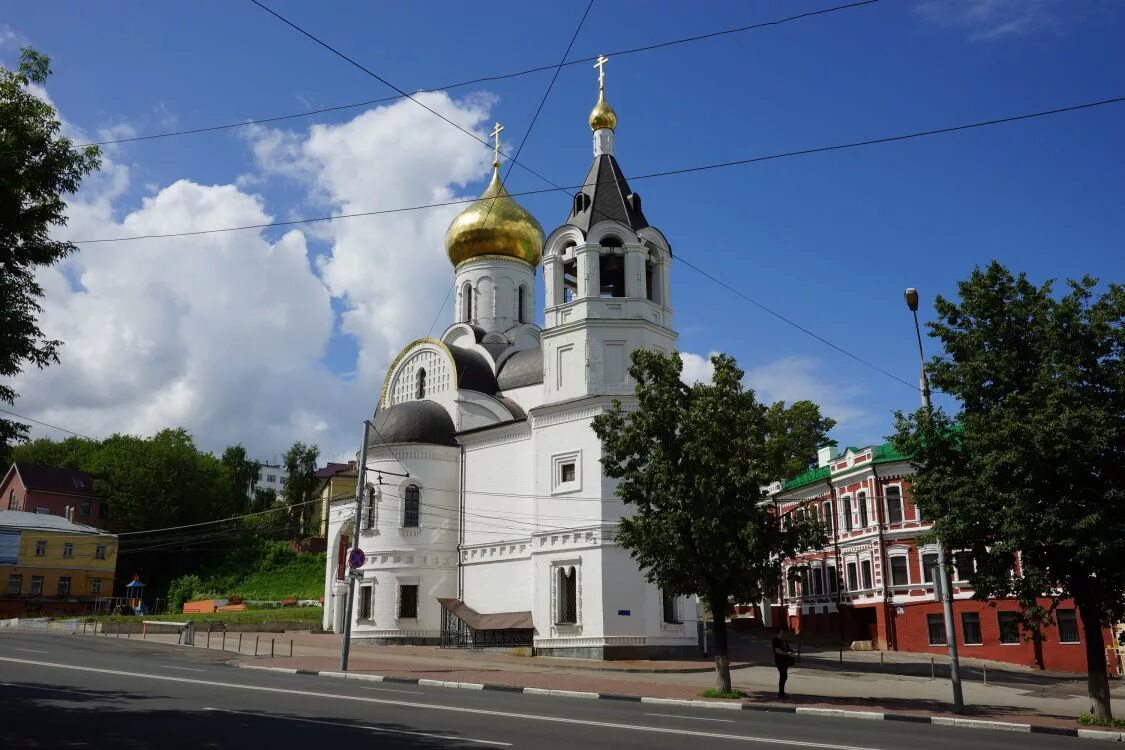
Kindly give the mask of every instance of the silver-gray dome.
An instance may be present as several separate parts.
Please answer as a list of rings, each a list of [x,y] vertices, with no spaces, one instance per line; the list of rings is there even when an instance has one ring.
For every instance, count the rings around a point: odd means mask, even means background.
[[[432,401],[426,400],[414,400],[395,405],[379,410],[374,416],[368,438],[369,445],[377,445],[390,443],[421,443],[451,446],[455,444],[455,426],[449,414],[444,407]]]
[[[517,352],[503,362],[497,377],[497,383],[502,391],[540,383],[543,383],[543,356],[541,348],[537,348],[524,350]]]

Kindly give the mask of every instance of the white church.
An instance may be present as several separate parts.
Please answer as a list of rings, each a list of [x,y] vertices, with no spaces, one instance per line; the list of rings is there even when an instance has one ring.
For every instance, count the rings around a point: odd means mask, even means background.
[[[391,363],[368,434],[366,493],[357,532],[354,500],[336,499],[329,514],[324,627],[342,633],[347,609],[347,551],[358,545],[367,555],[359,570],[351,631],[352,642],[437,644],[466,647],[532,646],[538,654],[605,659],[673,657],[698,653],[697,606],[693,599],[669,596],[645,579],[628,553],[614,542],[619,518],[632,511],[614,495],[615,482],[602,474],[601,445],[590,423],[616,399],[629,403],[635,390],[626,370],[630,352],[637,348],[676,349],[670,294],[671,245],[647,220],[614,155],[617,115],[605,99],[603,67],[598,102],[590,114],[594,157],[581,192],[573,196],[566,221],[545,237],[539,222],[507,194],[499,176],[499,125],[492,179],[482,196],[453,220],[444,239],[456,281],[455,320],[440,337],[414,340]],[[536,325],[536,272],[541,265],[544,275],[543,328]]]

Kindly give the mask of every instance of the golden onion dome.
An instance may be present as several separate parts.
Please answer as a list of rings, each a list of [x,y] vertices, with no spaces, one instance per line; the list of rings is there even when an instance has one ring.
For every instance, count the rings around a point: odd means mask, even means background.
[[[505,256],[521,260],[534,267],[539,263],[544,237],[542,228],[538,221],[509,195],[501,182],[498,163],[494,163],[492,179],[480,198],[465,209],[452,221],[446,233],[445,244],[448,256],[455,267],[466,261],[477,257],[491,255]]]
[[[599,99],[597,103],[590,113],[589,121],[591,129],[595,131],[604,128],[615,130],[617,123],[617,116],[615,111],[608,103],[605,98],[604,89],[599,92]]]

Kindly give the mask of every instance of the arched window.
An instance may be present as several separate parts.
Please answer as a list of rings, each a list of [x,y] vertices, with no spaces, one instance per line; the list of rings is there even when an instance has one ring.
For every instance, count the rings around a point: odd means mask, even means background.
[[[556,624],[577,624],[577,597],[576,593],[577,575],[577,569],[573,566],[562,566],[557,569],[556,596]]]
[[[419,527],[420,511],[420,488],[416,485],[410,485],[406,487],[404,495],[403,528],[415,528]]]
[[[426,380],[427,374],[425,368],[419,368],[417,374],[417,378],[416,399],[424,399],[426,395]]]
[[[518,289],[517,304],[518,323],[523,324],[527,322],[526,302],[527,290],[526,286],[521,284]]]
[[[467,282],[463,285],[462,294],[463,316],[464,322],[471,323],[473,318],[473,292],[471,283]]]
[[[856,494],[856,501],[859,514],[860,528],[866,528],[869,522],[868,515],[867,500],[866,493],[861,491]]]

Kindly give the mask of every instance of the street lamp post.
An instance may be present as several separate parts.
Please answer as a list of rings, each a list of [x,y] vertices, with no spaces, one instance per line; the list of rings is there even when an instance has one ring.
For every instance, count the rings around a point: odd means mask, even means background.
[[[366,484],[366,478],[368,443],[368,421],[364,419],[363,426],[364,430],[358,464],[358,471],[353,529],[354,542],[352,548],[360,548],[360,532],[362,523],[363,501],[367,491]],[[348,588],[347,592],[341,649],[340,670],[344,672],[348,671],[352,620],[356,589],[356,571],[351,570],[349,565],[346,574]]]
[[[937,577],[943,609],[944,627],[950,662],[951,679],[953,691],[954,711],[962,714],[964,707],[962,689],[959,670],[959,661],[953,615],[952,589],[947,565],[944,543],[938,538],[938,554]],[[929,416],[932,412],[931,394],[925,370],[925,361],[917,313],[919,298],[916,288],[908,288],[904,294],[907,305],[913,315],[920,360],[920,387],[923,406]]]

